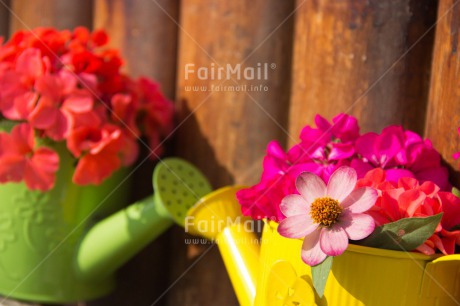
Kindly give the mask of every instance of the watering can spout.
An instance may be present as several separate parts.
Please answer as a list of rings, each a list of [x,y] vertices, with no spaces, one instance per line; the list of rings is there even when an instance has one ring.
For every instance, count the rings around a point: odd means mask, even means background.
[[[174,223],[183,225],[186,213],[194,203],[203,196],[211,191],[211,186],[204,176],[192,165],[178,158],[169,158],[161,161],[155,169],[153,176],[153,187],[156,194],[133,204],[122,210],[117,212],[95,224],[86,234],[81,241],[76,254],[75,267],[78,277],[84,280],[102,280],[108,277],[150,242],[160,235]]]
[[[242,188],[237,186],[232,186],[219,189],[202,198],[188,213],[186,224],[186,231],[192,234],[203,236],[210,240],[216,241],[239,302],[243,306],[253,306],[255,301],[257,279],[260,265],[259,260],[260,246],[258,240],[253,231],[253,224],[250,218],[242,216],[241,212],[241,208],[236,199],[236,192]]]
[[[137,202],[122,210],[100,221],[91,228],[82,240],[76,256],[76,266],[77,274],[81,278],[87,280],[100,280],[110,276],[121,266],[137,253],[151,241],[157,237],[173,224],[173,221],[161,205],[155,205],[154,197],[151,196],[141,201]]]

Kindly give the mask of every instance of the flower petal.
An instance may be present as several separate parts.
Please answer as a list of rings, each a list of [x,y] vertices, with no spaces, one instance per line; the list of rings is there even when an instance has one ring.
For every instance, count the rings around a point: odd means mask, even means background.
[[[437,185],[444,191],[450,191],[452,186],[451,185],[448,180],[448,172],[447,168],[443,167],[438,167],[436,168],[432,168],[424,170],[421,171],[416,173],[416,178],[420,181],[422,182],[427,181],[431,181]]]
[[[50,173],[53,173],[57,171],[59,167],[59,155],[53,150],[49,148],[45,147],[42,147],[37,149],[31,159],[32,163],[33,163],[39,168],[43,171]]]
[[[322,250],[320,246],[320,231],[314,231],[309,235],[305,237],[302,246],[301,257],[304,262],[310,266],[314,266],[319,264],[324,261],[327,256]]]
[[[401,188],[397,188],[395,189],[389,189],[382,192],[381,202],[380,203],[382,210],[383,213],[387,216],[388,216],[391,221],[395,221],[400,219],[404,217],[401,213],[398,200],[400,196],[404,191],[405,190]]]
[[[398,183],[398,181],[402,178],[412,178],[415,176],[414,175],[410,170],[404,169],[390,169],[386,170],[386,179],[391,182]]]
[[[335,137],[340,139],[343,142],[354,141],[359,135],[359,127],[357,119],[347,114],[341,113],[332,119],[333,123],[332,128],[332,132]]]
[[[345,208],[352,213],[361,213],[366,211],[370,209],[375,203],[378,197],[378,192],[373,188],[367,187],[363,187],[353,190],[341,203],[342,207]]]
[[[21,73],[31,78],[36,78],[44,73],[44,64],[42,59],[42,55],[39,49],[35,48],[26,48],[18,57],[16,61],[16,70]]]
[[[376,157],[376,151],[374,147],[375,143],[377,142],[378,134],[373,132],[369,132],[360,136],[355,142],[356,152],[360,154],[367,162],[371,162],[375,167]]]
[[[10,147],[8,148],[8,152],[23,155],[25,155],[32,152],[35,144],[34,136],[34,132],[30,125],[26,123],[22,123],[17,125],[12,129],[11,134],[11,138]]]
[[[107,152],[101,152],[98,154],[87,154],[80,159],[76,167],[72,180],[75,183],[81,185],[86,185],[91,184],[98,185],[101,183],[120,167],[121,163],[120,159],[116,153]]]
[[[56,116],[56,119],[52,126],[49,127],[46,131],[47,136],[48,136],[52,139],[57,141],[62,140],[66,137],[69,130],[69,126],[70,122],[68,118],[65,116],[63,112],[59,111]]]
[[[310,212],[310,205],[308,205],[303,197],[299,195],[295,194],[291,194],[283,198],[283,199],[280,205],[280,209],[283,214],[287,217],[295,216],[296,215],[309,214]]]
[[[55,173],[58,169],[59,165],[59,155],[54,151],[48,148],[43,147],[36,150],[34,154],[27,162],[24,172],[24,180],[28,188],[32,190],[37,190],[46,191],[52,189],[54,185],[56,176]]]
[[[302,238],[308,235],[318,228],[318,224],[313,222],[310,216],[306,214],[302,215],[292,216],[280,221],[278,228],[278,233],[283,236],[289,238]]]
[[[401,126],[388,126],[382,130],[382,133],[377,137],[375,145],[376,152],[378,152],[380,165],[384,168],[387,163],[403,148],[403,144],[404,132]]]
[[[455,225],[460,225],[460,199],[452,193],[448,192],[439,192],[438,195],[440,200],[442,204],[442,208],[444,212],[442,219],[442,224],[443,228],[448,230],[452,229]]]
[[[375,169],[373,165],[372,167],[372,164],[365,162],[363,160],[356,158],[355,158],[350,162],[350,166],[357,172],[358,178],[362,178],[367,177],[367,173],[368,173],[374,169]]]
[[[93,100],[90,93],[89,92],[81,91],[82,92],[75,93],[66,98],[63,103],[62,107],[76,113],[83,113],[91,111],[93,107]]]
[[[315,174],[308,172],[306,172],[299,175],[296,180],[296,187],[299,192],[302,196],[307,202],[307,204],[311,204],[315,199],[323,197],[326,195],[326,186],[324,182],[320,177]]]
[[[426,255],[431,255],[435,254],[435,251],[433,247],[429,245],[426,242],[424,243],[415,249],[416,250]]]
[[[361,214],[343,213],[341,217],[339,223],[345,231],[348,236],[350,240],[358,240],[363,239],[370,235],[373,231],[375,227],[375,223],[373,218],[366,214]]]
[[[348,236],[344,229],[340,225],[336,224],[328,228],[322,228],[320,236],[320,243],[322,251],[326,254],[330,256],[336,256],[341,254],[345,251],[348,246]]]
[[[445,255],[449,255],[454,253],[455,251],[455,239],[452,237],[442,237],[442,238],[437,235],[433,235],[428,239],[430,240],[434,243],[435,247],[439,250]]]
[[[24,157],[20,155],[11,155],[7,154],[0,158],[0,183],[13,182],[19,182],[23,179],[24,175],[24,168],[25,170],[26,161]]]
[[[338,200],[340,202],[344,200],[352,191],[355,187],[357,180],[357,173],[353,168],[344,166],[337,169],[331,176],[329,182],[327,186],[327,195],[334,199]]]
[[[33,111],[29,114],[29,121],[32,126],[39,129],[47,129],[51,127],[55,123],[57,116],[59,112],[58,108],[54,107],[48,103],[43,101],[47,98],[42,97]]]
[[[353,144],[351,143],[331,143],[332,147],[330,152],[328,156],[329,161],[333,160],[337,160],[346,159],[350,157],[355,153],[355,149]]]
[[[330,131],[331,129],[331,125],[328,121],[328,120],[318,114],[315,117],[315,123],[320,130],[324,132],[331,133]]]
[[[420,210],[426,198],[426,195],[418,189],[410,190],[405,191],[399,196],[398,200],[399,206],[399,210],[403,213],[405,217],[414,217],[415,213]]]
[[[38,98],[38,94],[33,92],[26,92],[21,95],[16,96],[14,100],[14,104],[18,117],[18,119],[27,119],[35,104]]]

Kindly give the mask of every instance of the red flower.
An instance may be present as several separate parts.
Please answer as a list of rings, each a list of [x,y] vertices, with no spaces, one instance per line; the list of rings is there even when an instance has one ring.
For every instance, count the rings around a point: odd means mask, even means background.
[[[12,120],[19,120],[26,119],[33,107],[39,95],[30,90],[33,88],[36,79],[44,74],[46,64],[42,59],[40,51],[36,49],[28,49],[21,54],[18,58],[16,64],[12,64],[4,67],[4,70],[0,70],[0,110],[5,117]]]
[[[135,81],[120,71],[123,62],[117,50],[103,47],[108,41],[108,35],[102,30],[91,32],[81,26],[72,31],[61,31],[51,28],[38,28],[32,31],[17,31],[6,44],[0,38],[0,117],[20,124],[26,121],[33,136],[47,141],[66,142],[67,147],[76,159],[76,168],[73,180],[79,184],[99,184],[121,166],[130,166],[138,156],[137,138],[147,136],[152,149],[158,154],[161,150],[160,140],[172,129],[173,105],[159,91],[158,85],[146,79]],[[21,180],[23,176],[20,171],[23,167],[22,159],[8,149],[4,149],[1,182]],[[2,143],[14,142],[10,136],[2,136]],[[49,186],[49,178],[45,177],[40,187]],[[38,154],[33,160],[38,160],[43,155]],[[27,181],[31,178],[33,174],[27,174]]]
[[[90,92],[83,89],[76,89],[77,81],[73,75],[66,71],[62,71],[58,74],[52,75],[45,75],[38,79],[34,87],[41,96],[34,110],[30,113],[29,120],[33,127],[39,129],[44,130],[47,136],[54,140],[63,140],[66,136],[71,126],[74,114],[82,114],[91,112],[93,105],[93,99]]]
[[[374,219],[377,225],[381,225],[404,218],[417,217],[425,217],[435,215],[439,213],[444,212],[442,219],[435,232],[430,238],[417,248],[417,250],[428,255],[434,254],[436,249],[440,251],[444,254],[453,254],[455,251],[455,244],[460,245],[460,230],[453,230],[456,226],[460,225],[460,199],[449,192],[440,191],[440,188],[431,181],[426,181],[421,184],[414,178],[400,178],[397,184],[395,183],[386,181],[386,174],[384,170],[378,168],[368,172],[363,179],[359,181],[357,186],[368,186],[378,189],[379,196],[375,205],[369,213]]]
[[[35,143],[33,131],[29,124],[24,123],[16,126],[12,129],[11,134],[4,133],[0,133],[0,182],[4,183],[9,181],[18,182],[24,180],[28,188],[32,190],[39,190],[44,191],[49,190],[54,186],[55,178],[55,174],[58,168],[59,162],[59,157],[56,152],[47,147],[35,148]]]
[[[121,126],[127,126],[131,134],[136,137],[140,135],[140,132],[136,125],[137,105],[133,99],[132,95],[124,94],[116,94],[112,96],[111,101],[112,112],[111,115],[113,121],[118,123]]]
[[[146,135],[149,141],[149,148],[154,151],[153,157],[155,158],[162,153],[160,142],[161,142],[161,138],[171,132],[173,126],[174,106],[160,93],[159,85],[146,78],[139,78],[135,84],[135,93],[137,94],[138,102],[138,122],[144,129],[142,132]]]
[[[83,127],[73,130],[70,134],[67,141],[67,146],[74,156],[80,159],[75,170],[73,181],[77,184],[83,185],[90,184],[99,184],[121,166],[121,161],[119,155],[123,145],[123,140],[121,130],[112,125],[107,125],[101,128]]]

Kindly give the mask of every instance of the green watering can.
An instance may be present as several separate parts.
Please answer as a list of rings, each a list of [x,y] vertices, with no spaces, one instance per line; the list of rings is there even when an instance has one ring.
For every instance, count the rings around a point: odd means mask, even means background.
[[[0,186],[0,294],[6,297],[49,303],[64,303],[92,299],[108,293],[114,288],[113,273],[131,257],[162,233],[175,222],[183,225],[187,211],[200,198],[212,190],[206,178],[194,167],[181,159],[173,158],[162,160],[154,170],[153,183],[155,194],[114,213],[121,206],[126,203],[129,185],[125,181],[128,174],[127,170],[119,171],[100,186],[77,186],[70,181],[74,170],[71,156],[61,152],[60,156],[61,160],[55,188],[48,192],[29,191],[24,184],[9,183]]]

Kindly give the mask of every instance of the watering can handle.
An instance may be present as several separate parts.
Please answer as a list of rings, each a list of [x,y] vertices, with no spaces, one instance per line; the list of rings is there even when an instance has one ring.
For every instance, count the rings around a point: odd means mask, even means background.
[[[244,223],[237,223],[224,229],[217,237],[216,242],[218,246],[236,294],[239,302],[243,306],[252,306],[256,293],[256,282],[259,272],[259,257],[260,249],[258,240],[254,233],[245,228]]]

